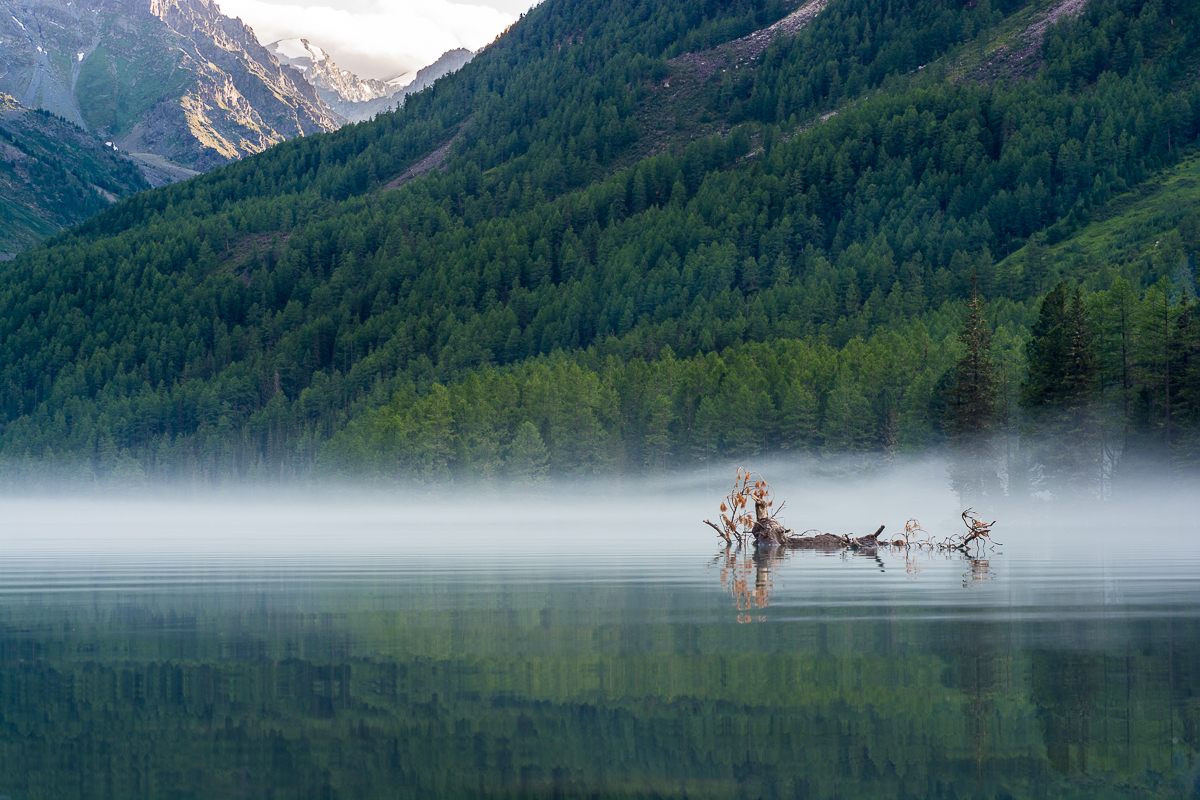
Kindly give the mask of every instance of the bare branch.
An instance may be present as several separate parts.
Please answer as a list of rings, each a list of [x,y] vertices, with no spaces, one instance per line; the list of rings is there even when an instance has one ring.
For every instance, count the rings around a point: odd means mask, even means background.
[[[718,526],[712,522],[707,519],[703,522],[713,528],[727,543],[727,544],[731,544],[730,536]]]

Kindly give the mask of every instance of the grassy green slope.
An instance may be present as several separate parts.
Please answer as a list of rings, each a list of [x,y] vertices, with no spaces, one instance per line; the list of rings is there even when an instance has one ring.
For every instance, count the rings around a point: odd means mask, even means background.
[[[1040,236],[1032,245],[1024,247],[998,266],[999,271],[1021,276],[1040,273],[1044,284],[1049,285],[1061,280],[1078,280],[1096,289],[1107,289],[1118,275],[1135,284],[1156,282],[1163,278],[1188,284],[1194,290],[1194,278],[1189,278],[1189,257],[1200,251],[1200,158],[1192,156],[1165,170],[1089,213],[1087,221],[1059,242],[1050,243]]]
[[[5,232],[0,238],[0,254],[9,257],[54,233],[57,229],[50,221],[38,215],[34,209],[0,197],[0,228]]]
[[[95,48],[83,65],[76,84],[75,94],[84,120],[91,130],[103,131],[114,137],[125,134],[142,119],[143,115],[165,98],[179,97],[193,77],[190,72],[179,68],[182,52],[165,46],[161,41],[170,35],[158,21],[138,20],[126,27],[114,24],[115,17],[110,15],[104,28],[105,40]]]
[[[1200,31],[1200,7],[1181,4],[1165,27],[1161,3],[1107,0],[1051,28],[1028,82],[976,84],[944,78],[951,70],[917,68],[943,58],[959,64],[973,41],[998,35],[1024,7],[915,0],[883,7],[855,0],[836,0],[795,38],[776,41],[755,63],[700,83],[703,113],[724,136],[662,138],[643,113],[670,81],[684,80],[685,53],[746,34],[782,17],[791,7],[767,2],[681,4],[670,0],[549,0],[459,73],[411,99],[403,111],[327,135],[296,140],[197,179],[132,198],[16,261],[0,286],[2,452],[17,463],[109,473],[226,477],[306,473],[316,465],[414,475],[537,471],[548,464],[570,472],[659,469],[783,448],[868,449],[919,447],[939,438],[940,386],[954,358],[958,305],[976,271],[1001,323],[999,348],[1019,373],[1020,326],[1042,286],[996,262],[1040,231],[1076,226],[1115,195],[1180,161],[1200,130],[1200,89],[1186,79]],[[452,143],[443,168],[391,191],[382,187],[444,143]]]

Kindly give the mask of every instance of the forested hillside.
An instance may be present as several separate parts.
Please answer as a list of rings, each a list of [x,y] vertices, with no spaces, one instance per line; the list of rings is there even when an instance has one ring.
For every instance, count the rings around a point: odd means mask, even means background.
[[[45,112],[23,107],[7,95],[0,93],[0,259],[5,259],[62,228],[75,225],[122,198],[149,187],[133,162],[106,146],[100,140],[67,121]]]
[[[545,0],[468,66],[375,121],[291,142],[192,180],[135,196],[8,264],[0,275],[0,446],[12,472],[205,481],[357,473],[428,480],[670,470],[775,451],[896,453],[942,443],[964,352],[964,302],[977,288],[988,330],[988,435],[1005,435],[1006,490],[1056,481],[1034,446],[1046,407],[1082,406],[1088,451],[1065,484],[1108,485],[1130,441],[1143,461],[1188,469],[1200,419],[1196,310],[1186,287],[1194,238],[1179,237],[1174,257],[1105,264],[1045,256],[1086,231],[1102,210],[1119,217],[1126,193],[1185,165],[1200,129],[1199,2],[1093,0],[1076,16],[1038,5],[940,0],[831,0],[796,33],[777,37],[764,53],[738,61],[736,47],[710,50],[787,17],[797,6],[763,1]],[[1080,286],[1078,350],[1098,366],[1054,372],[1037,359],[1044,296],[1064,280]],[[1165,319],[1174,429],[1158,409],[1155,325]],[[1128,300],[1120,389],[1111,380],[1113,292]]]

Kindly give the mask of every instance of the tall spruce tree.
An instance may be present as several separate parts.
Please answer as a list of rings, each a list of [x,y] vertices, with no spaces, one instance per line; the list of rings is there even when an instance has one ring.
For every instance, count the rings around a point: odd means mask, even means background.
[[[1097,355],[1099,368],[1100,392],[1111,397],[1109,416],[1117,419],[1117,427],[1122,431],[1116,447],[1122,452],[1127,445],[1130,432],[1129,426],[1134,383],[1136,324],[1138,298],[1131,284],[1119,275],[1107,291],[1098,294],[1096,314],[1098,321]]]
[[[964,352],[955,365],[953,385],[946,391],[947,403],[944,420],[952,456],[950,469],[952,485],[964,499],[987,496],[996,492],[997,471],[992,449],[992,438],[997,421],[997,383],[995,365],[991,350],[992,333],[984,312],[984,305],[974,280],[972,294],[967,303],[967,316],[959,335]]]
[[[1178,396],[1178,445],[1175,452],[1175,466],[1193,473],[1200,467],[1200,299],[1191,299],[1185,287],[1179,307],[1177,322],[1178,364],[1175,373],[1179,382]]]
[[[1094,331],[1081,288],[1071,290],[1061,281],[1044,299],[1027,347],[1029,377],[1022,389],[1021,402],[1027,421],[1027,430],[1034,449],[1035,482],[1056,495],[1084,495],[1099,477],[1101,455],[1093,411],[1098,372]]]
[[[1131,415],[1134,434],[1128,465],[1132,473],[1145,469],[1185,469],[1197,459],[1196,424],[1197,372],[1192,363],[1200,347],[1193,303],[1186,282],[1179,289],[1179,298],[1175,300],[1176,285],[1164,278],[1148,289],[1141,305],[1138,329],[1138,368],[1140,389]]]

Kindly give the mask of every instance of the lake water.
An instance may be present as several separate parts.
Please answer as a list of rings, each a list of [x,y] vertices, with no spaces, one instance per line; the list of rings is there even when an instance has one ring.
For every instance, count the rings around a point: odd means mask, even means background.
[[[1200,508],[1188,492],[1131,506],[1108,503],[1070,514],[1044,506],[1002,513],[993,538],[1004,543],[980,556],[881,549],[877,554],[727,552],[700,520],[712,516],[721,492],[698,481],[656,485],[603,485],[514,496],[460,489],[398,496],[338,493],[177,498],[16,498],[0,499],[0,798],[778,798],[1200,798]],[[863,534],[916,516],[934,536],[956,532],[958,507],[933,467],[874,482],[777,481],[792,526]]]

